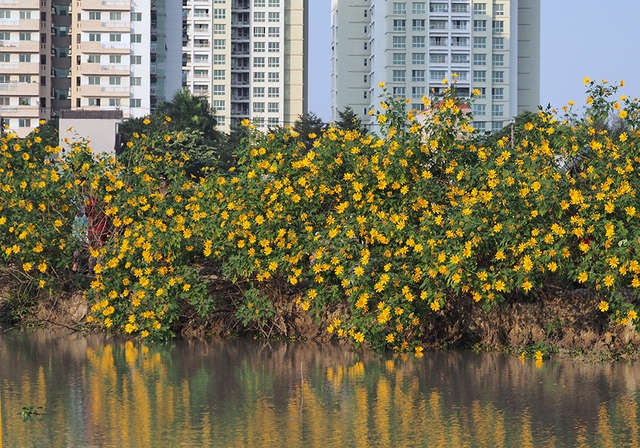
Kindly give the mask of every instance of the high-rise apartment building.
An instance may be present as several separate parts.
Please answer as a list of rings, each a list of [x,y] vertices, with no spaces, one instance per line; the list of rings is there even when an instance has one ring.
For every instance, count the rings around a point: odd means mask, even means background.
[[[39,120],[58,116],[60,111],[69,109],[110,110],[121,109],[125,118],[148,115],[158,103],[170,98],[182,85],[181,60],[181,41],[182,37],[181,4],[172,0],[3,0],[0,3],[0,116],[8,126],[24,136],[36,126]]]
[[[220,129],[226,131],[244,119],[250,119],[259,127],[275,126],[293,124],[298,116],[307,111],[307,0],[183,0],[183,82],[193,94],[206,95],[215,111]]]
[[[349,106],[362,117],[365,123],[370,122],[366,112],[377,106],[382,89],[378,84],[383,81],[389,94],[409,99],[413,108],[422,109],[422,96],[435,96],[444,90],[443,80],[456,81],[459,96],[468,96],[473,89],[481,91],[473,106],[474,125],[479,130],[500,130],[512,117],[525,110],[535,110],[539,102],[540,68],[540,0],[433,0],[429,1],[333,0],[332,11],[333,42],[332,107],[333,119],[337,119],[337,112]]]

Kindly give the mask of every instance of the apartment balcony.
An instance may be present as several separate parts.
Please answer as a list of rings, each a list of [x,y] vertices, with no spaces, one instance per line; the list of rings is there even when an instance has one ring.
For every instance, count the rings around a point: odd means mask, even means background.
[[[126,43],[118,42],[82,42],[80,45],[80,53],[91,54],[130,54],[130,44]]]
[[[84,20],[80,22],[81,30],[84,32],[93,32],[91,31],[102,32],[125,33],[129,33],[131,29],[129,22],[115,21]]]
[[[40,110],[38,105],[17,105],[13,106],[0,106],[0,116],[3,118],[34,118],[38,118]]]
[[[39,32],[40,21],[37,19],[19,19],[0,19],[0,28],[10,31],[13,30]],[[6,5],[0,4],[0,9]],[[17,15],[17,11],[15,11],[13,15]],[[35,11],[34,14],[38,14]]]
[[[83,10],[113,11],[130,11],[131,7],[131,0],[83,0],[82,5]]]
[[[0,8],[5,9],[12,6],[19,6],[19,8],[14,8],[17,9],[25,10],[30,9],[39,9],[40,5],[39,0],[0,0]]]
[[[130,65],[126,64],[90,64],[93,65],[97,65],[101,67],[99,73],[105,75],[111,75],[130,76]]]
[[[90,97],[130,97],[130,87],[126,86],[113,86],[107,85],[103,86],[99,85],[83,85],[75,87],[77,96]]]
[[[232,11],[245,11],[250,9],[250,1],[248,0],[234,0],[232,3]]]
[[[21,96],[39,96],[39,84],[35,81],[31,83],[19,83],[15,82],[7,83],[0,83],[0,95]]]
[[[39,62],[24,62],[20,63],[16,62],[17,63],[0,63],[0,73],[5,74],[14,74],[39,75]],[[36,59],[38,55],[34,55],[31,59]]]
[[[24,41],[12,40],[10,41],[4,40],[0,42],[0,52],[25,53],[38,53],[40,48],[39,41]]]

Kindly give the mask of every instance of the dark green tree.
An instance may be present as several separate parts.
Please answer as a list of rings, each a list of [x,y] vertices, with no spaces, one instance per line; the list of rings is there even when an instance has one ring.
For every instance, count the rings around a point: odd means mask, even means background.
[[[367,133],[367,128],[363,125],[362,121],[350,106],[346,106],[342,111],[338,111],[339,120],[336,122],[336,126],[340,129],[345,130],[353,130],[358,131],[363,135]]]
[[[321,136],[327,126],[322,119],[312,112],[310,112],[298,116],[298,118],[294,124],[293,129],[300,134],[299,139],[304,142],[307,148],[311,145],[316,138]],[[309,137],[314,135],[317,137]]]

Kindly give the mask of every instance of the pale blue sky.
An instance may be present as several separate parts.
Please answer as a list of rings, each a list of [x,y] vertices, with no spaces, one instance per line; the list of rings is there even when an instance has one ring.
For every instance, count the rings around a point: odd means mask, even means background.
[[[541,104],[551,103],[553,107],[560,107],[571,99],[583,105],[585,95],[582,80],[585,76],[595,79],[605,79],[611,82],[624,79],[626,84],[622,92],[632,97],[640,96],[640,0],[542,0],[541,29]],[[331,0],[310,0],[309,109],[326,121],[330,121],[331,55]]]

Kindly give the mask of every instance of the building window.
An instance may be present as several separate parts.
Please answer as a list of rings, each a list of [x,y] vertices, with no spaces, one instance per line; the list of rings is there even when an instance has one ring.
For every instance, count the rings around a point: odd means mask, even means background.
[[[225,34],[226,32],[226,24],[214,24],[214,34]],[[205,30],[206,32],[206,29]]]
[[[425,36],[412,36],[412,47],[415,48],[425,48],[426,46],[426,40]]]
[[[430,80],[433,81],[440,81],[444,80],[446,76],[446,72],[443,70],[431,70],[430,73]]]
[[[270,113],[279,113],[279,103],[277,102],[269,102],[268,105],[268,110],[266,110]]]
[[[430,12],[435,13],[447,13],[448,11],[448,4],[446,3],[431,3],[430,6]]]
[[[268,21],[271,22],[276,22],[274,23],[280,22],[280,13],[278,12],[269,12],[268,15]]]
[[[28,32],[23,32],[19,33],[19,40],[22,41],[31,41],[32,39],[32,33]]]
[[[268,27],[268,37],[280,37],[280,28],[278,27]]]
[[[503,123],[501,121],[497,121],[492,123],[492,132],[497,132],[501,131],[503,127]]]
[[[217,111],[224,111],[226,107],[226,101],[224,100],[213,100],[213,109]]]
[[[502,37],[493,37],[493,49],[496,50],[500,50],[504,49],[504,38]]]
[[[216,19],[226,19],[226,10],[224,9],[214,9],[213,12],[213,18]]]
[[[31,103],[31,98],[29,97],[19,97],[18,100],[18,104],[21,105],[30,105]]]
[[[426,2],[413,2],[412,5],[412,14],[416,15],[421,14],[426,14]]]
[[[265,22],[265,12],[254,12],[254,22]]]
[[[486,82],[486,71],[482,70],[480,71],[474,71],[473,74],[473,82]]]
[[[452,5],[452,13],[468,13],[469,11],[469,5],[465,3],[455,3],[453,4]]]
[[[109,37],[110,42],[121,42],[122,38],[122,35],[120,34],[110,34]]]
[[[479,92],[479,95],[476,97],[480,99],[485,99],[486,97],[486,88],[484,87],[476,88]]]
[[[473,11],[475,15],[479,15],[486,14],[486,3],[475,3],[473,6]]]
[[[279,87],[269,87],[268,90],[268,97],[271,98],[278,98],[280,97],[280,93]]]
[[[101,59],[100,55],[93,54],[89,54],[87,58],[87,63],[100,63]]]
[[[253,123],[256,127],[260,127],[264,126],[264,117],[254,117],[253,119]]]
[[[19,17],[21,18],[19,19],[31,19],[32,17],[32,12],[30,11],[20,11]]]
[[[133,107],[140,107],[142,106],[142,102],[141,99],[135,99],[135,98],[130,100],[131,102],[130,106]]]
[[[253,67],[265,67],[265,57],[254,57],[253,60]]]
[[[504,31],[504,22],[502,21],[498,21],[494,20],[493,23],[493,32],[496,33],[503,33]]]
[[[413,19],[412,22],[412,30],[415,31],[425,31],[426,27],[426,20],[424,19]]]
[[[469,38],[467,37],[454,37],[456,36],[452,37],[451,46],[454,47],[460,47],[469,46]]]
[[[89,20],[101,20],[101,12],[89,12]]]
[[[473,122],[473,125],[476,130],[480,132],[485,132],[486,130],[486,122]]]
[[[445,20],[431,20],[430,23],[429,29],[432,30],[446,30],[447,28],[447,23],[449,23]]]
[[[100,76],[89,76],[88,79],[88,84],[91,85],[100,85]]]
[[[424,96],[426,91],[425,87],[412,87],[412,99],[420,99]]]
[[[10,34],[9,32],[0,32],[0,40],[9,40],[11,39]]]
[[[138,55],[135,55],[131,56],[131,64],[134,65],[141,65],[142,63],[142,56]]]
[[[6,53],[4,54],[0,54],[0,62],[6,62],[4,63],[10,62],[10,54]]]
[[[99,98],[89,98],[88,101],[88,105],[91,106],[100,106],[101,104],[101,99]]]
[[[394,20],[393,21],[393,31],[399,32],[406,31],[406,20],[404,19],[396,19]]]
[[[486,25],[487,21],[485,20],[474,20],[474,26],[473,31],[476,32],[481,32],[486,31]],[[473,5],[476,6],[478,5]]]
[[[265,95],[265,88],[263,87],[254,87],[253,90],[253,96],[256,97],[264,97]]]
[[[131,77],[130,80],[130,85],[133,86],[141,86],[142,83],[141,82],[142,78],[140,77]]]
[[[412,53],[412,64],[417,65],[425,65],[426,63],[425,53]]]
[[[121,77],[109,77],[109,85],[121,85]]]
[[[214,49],[223,50],[226,48],[226,40],[224,39],[214,39],[214,45],[213,47]]]
[[[405,82],[406,77],[405,70],[393,70],[392,73],[392,78],[393,82]]]
[[[213,79],[216,80],[225,80],[226,76],[225,70],[219,70],[219,69],[213,71]],[[207,71],[203,71],[205,76],[202,77],[206,77],[207,74],[208,76],[208,72]]]
[[[219,95],[217,96],[225,95],[226,93],[226,86],[224,85],[214,85],[213,88],[213,95]]]
[[[485,66],[486,64],[486,54],[474,54],[474,60],[473,64],[476,66]]]
[[[469,55],[467,54],[452,54],[451,59],[453,64],[468,63],[469,63]]]
[[[406,98],[406,88],[404,87],[394,87],[392,93],[395,98],[399,97],[402,98]]]
[[[131,15],[131,21],[135,22],[139,22],[142,21],[142,13],[136,12],[132,12]]]
[[[113,21],[121,21],[122,19],[122,13],[120,12],[110,12],[110,20]]]
[[[20,54],[19,57],[19,62],[31,62],[31,54]],[[8,54],[4,56],[9,56]],[[8,60],[7,62],[9,62]]]
[[[492,88],[492,99],[495,100],[500,100],[504,99],[504,88]]]
[[[438,64],[442,64],[446,63],[447,58],[447,54],[430,54],[430,63]]]
[[[437,36],[439,37],[430,37],[430,46],[434,47],[435,46],[447,46],[447,38],[445,37],[441,37]]]
[[[254,52],[265,52],[265,42],[254,42]]]
[[[265,0],[254,0],[254,7],[265,7]]]
[[[268,66],[271,67],[279,67],[280,65],[280,58],[278,57],[269,57],[268,60]]]
[[[253,112],[256,113],[263,113],[265,110],[265,103],[263,102],[254,102],[253,105]]]
[[[486,37],[474,37],[474,48],[486,48]]]
[[[280,73],[278,72],[269,72],[268,75],[268,82],[279,82],[280,80]]]
[[[19,75],[19,83],[30,83],[32,82],[32,78],[31,75]]]
[[[492,82],[495,83],[503,83],[504,81],[504,72],[502,71],[493,71],[492,74]]]
[[[394,2],[393,4],[393,8],[392,13],[395,15],[405,15],[406,13],[406,3],[402,2]]]
[[[194,78],[202,79],[204,78],[208,78],[209,72],[208,70],[204,69],[195,69],[194,72]],[[223,72],[224,74],[224,70],[220,70]],[[214,74],[216,71],[217,70],[214,70]]]
[[[493,15],[496,16],[500,16],[504,15],[504,4],[495,4],[494,2],[493,7]]]
[[[412,70],[412,82],[424,82],[425,80],[425,70]]]
[[[473,104],[472,107],[474,117],[479,116],[486,116],[486,105],[484,104]]]
[[[253,36],[257,38],[260,37],[265,37],[266,29],[265,27],[254,27],[253,32]]]
[[[120,64],[122,59],[121,55],[111,55],[110,54],[109,59],[110,64]]]
[[[406,63],[406,54],[402,53],[393,53],[393,57],[392,61],[393,65],[405,65]]]
[[[109,101],[109,106],[116,107],[122,106],[121,105],[121,99],[119,98],[110,98]]]
[[[401,49],[402,48],[406,48],[406,37],[404,36],[393,36],[392,41],[393,48],[397,48]]]
[[[101,40],[101,35],[96,33],[90,33],[89,36],[89,41],[94,42],[100,42]]]
[[[268,5],[269,3],[269,7],[280,7],[280,0],[269,0]]]
[[[280,46],[279,42],[269,42],[268,47],[268,51],[271,52],[279,52],[280,50]]]
[[[27,127],[31,127],[31,119],[19,119],[18,122],[19,122],[19,126],[20,128]]]
[[[495,66],[504,66],[504,55],[502,54],[493,54],[492,57],[492,65]]]
[[[216,65],[224,65],[226,62],[226,55],[222,55],[218,54],[219,55],[213,55],[213,64]],[[206,58],[205,62],[208,62],[208,55],[203,55],[207,57]]]
[[[278,117],[269,117],[268,120],[268,126],[278,126],[280,122]]]
[[[452,29],[457,30],[467,30],[468,28],[468,22],[463,20],[453,20],[452,23]]]
[[[265,80],[265,73],[263,72],[254,72],[253,75],[254,75],[253,80],[255,82],[264,82]]]

